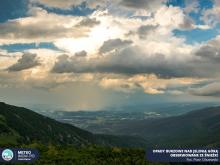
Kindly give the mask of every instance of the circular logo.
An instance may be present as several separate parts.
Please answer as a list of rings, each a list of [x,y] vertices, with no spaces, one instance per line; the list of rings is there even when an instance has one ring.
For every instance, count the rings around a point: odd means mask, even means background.
[[[2,155],[3,160],[8,161],[12,160],[14,155],[12,150],[8,149],[4,149],[6,150],[3,150]]]

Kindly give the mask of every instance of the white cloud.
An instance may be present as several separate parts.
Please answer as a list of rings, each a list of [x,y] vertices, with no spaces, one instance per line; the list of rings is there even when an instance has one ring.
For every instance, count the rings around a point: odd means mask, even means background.
[[[207,24],[211,26],[213,26],[217,25],[220,21],[220,16],[219,18],[220,12],[220,1],[218,0],[213,0],[214,4],[213,2],[213,7],[210,9],[204,10],[202,20]]]
[[[4,23],[0,23],[0,33],[1,37],[0,40],[0,44],[23,43],[52,42],[61,38],[77,38],[85,36],[90,32],[91,28],[99,23],[95,20],[85,17],[70,16],[66,16],[58,15],[53,13],[49,13],[41,8],[32,8],[29,12],[32,16],[10,20]],[[90,20],[90,22],[87,21]]]
[[[191,85],[196,84],[202,81],[201,79],[184,78],[166,79],[162,79],[152,74],[148,75],[149,74],[139,74],[141,75],[129,76],[131,77],[126,76],[116,77],[112,76],[106,77],[100,80],[100,86],[104,88],[105,89],[110,89],[114,90],[128,93],[130,92],[134,92],[138,90],[148,94],[162,94],[166,93],[175,95],[179,95],[185,93],[182,91],[178,91],[177,89],[182,87]],[[175,89],[170,89],[172,87]]]
[[[185,6],[184,11],[188,14],[193,13],[191,12],[195,13],[198,13],[200,9],[200,7],[199,0],[185,0],[185,4],[186,8]]]
[[[4,23],[0,23],[0,44],[25,43],[53,42],[55,46],[64,52],[45,49],[35,49],[27,50],[18,54],[16,58],[11,59],[11,56],[15,55],[2,50],[0,52],[0,69],[8,68],[12,71],[19,71],[16,76],[12,78],[15,74],[10,72],[1,71],[2,77],[6,77],[5,80],[0,79],[0,84],[4,86],[11,83],[15,85],[14,81],[21,85],[25,82],[24,84],[31,87],[52,90],[60,89],[63,84],[81,82],[89,82],[97,84],[104,89],[125,92],[142,91],[149,94],[166,94],[166,93],[178,95],[184,93],[180,88],[201,82],[201,77],[206,78],[219,77],[219,38],[217,38],[202,44],[192,45],[186,44],[184,38],[178,38],[173,34],[173,30],[178,29],[180,30],[205,29],[211,28],[207,25],[196,25],[192,18],[188,15],[197,4],[188,5],[185,9],[178,7],[164,5],[162,0],[150,1],[144,0],[137,4],[137,1],[124,0],[110,1],[96,1],[92,0],[86,2],[90,7],[95,8],[100,4],[102,8],[98,8],[90,15],[82,17],[76,16],[54,14],[40,8],[30,8],[29,16],[22,18],[14,19]],[[51,7],[69,9],[73,6],[81,4],[81,0],[76,1],[70,0],[65,1],[57,0],[38,0],[38,3]],[[37,54],[30,59],[25,60],[24,53]],[[210,9],[207,14],[215,14]],[[102,5],[109,6],[104,10]]]

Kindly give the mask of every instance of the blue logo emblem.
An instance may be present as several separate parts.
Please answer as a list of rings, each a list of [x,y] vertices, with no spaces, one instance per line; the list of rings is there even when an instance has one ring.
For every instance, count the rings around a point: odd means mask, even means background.
[[[3,149],[2,156],[3,160],[8,161],[12,160],[14,156],[13,151],[9,149],[5,149],[4,151]]]

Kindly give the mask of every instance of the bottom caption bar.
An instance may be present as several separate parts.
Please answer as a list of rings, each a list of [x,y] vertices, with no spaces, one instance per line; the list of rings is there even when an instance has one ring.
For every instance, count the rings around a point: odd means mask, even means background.
[[[148,161],[155,162],[220,162],[219,155],[219,153],[220,149],[147,149],[146,154],[146,158]]]

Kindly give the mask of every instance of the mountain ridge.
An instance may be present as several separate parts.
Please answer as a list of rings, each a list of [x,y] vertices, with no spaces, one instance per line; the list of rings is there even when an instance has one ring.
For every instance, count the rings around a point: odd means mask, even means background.
[[[0,103],[0,132],[1,130],[0,139],[8,143],[7,139],[13,136],[12,144],[23,143],[30,143],[34,141],[38,141],[42,143],[68,144],[79,146],[83,145],[94,144],[99,144],[109,146],[114,146],[112,145],[119,146],[139,147],[145,145],[145,141],[143,139],[134,137],[122,136],[101,135],[97,135],[68,124],[61,123],[53,119],[44,116],[30,110],[22,107],[18,107],[1,102]],[[124,141],[124,138],[127,138],[127,141]]]
[[[61,123],[53,119],[44,116],[25,108],[10,105],[0,102],[0,145],[5,144],[31,143],[34,141],[40,142],[44,144],[52,143],[56,144],[65,145],[71,144],[78,146],[84,146],[90,144],[95,144],[107,146],[132,147],[139,147],[143,148],[148,147],[199,147],[203,146],[206,147],[220,146],[220,107],[203,108],[203,109],[192,111],[180,116],[158,118],[146,120],[132,121],[123,121],[120,123],[115,124],[113,128],[111,128],[114,132],[103,134],[95,134],[76,127],[69,124]]]
[[[160,118],[156,118],[152,119],[128,121],[122,121],[116,124],[109,126],[107,130],[111,131],[105,134],[122,135],[128,134],[135,136],[141,136],[147,140],[148,146],[164,146],[189,147],[193,146],[197,147],[206,146],[220,146],[220,107],[211,107],[209,108],[204,108],[199,110],[195,110],[179,116]],[[103,128],[107,128],[104,125]]]

